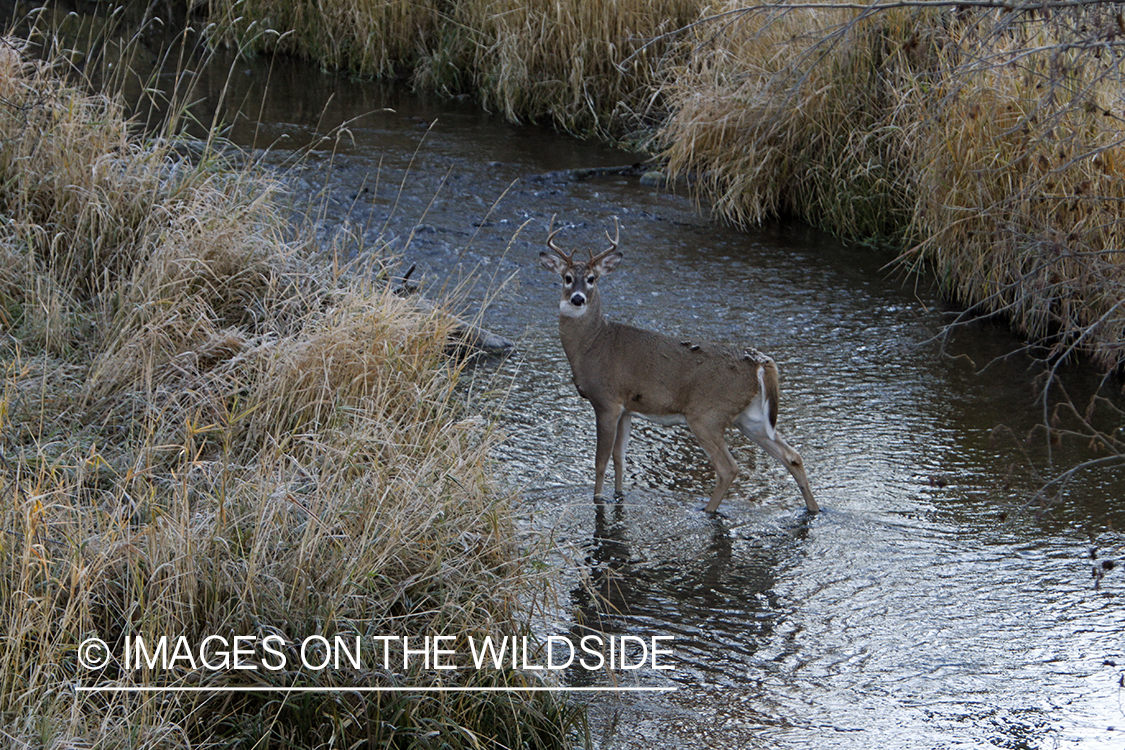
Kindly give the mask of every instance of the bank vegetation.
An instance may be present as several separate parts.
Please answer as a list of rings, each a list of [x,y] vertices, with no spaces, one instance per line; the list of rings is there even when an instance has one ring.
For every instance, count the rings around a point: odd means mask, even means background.
[[[696,35],[690,57],[676,69],[668,89],[671,116],[660,137],[673,172],[698,175],[701,189],[724,214],[745,223],[781,213],[796,215],[851,238],[886,240],[904,249],[900,260],[908,267],[934,271],[948,294],[976,313],[1002,313],[1051,360],[1079,353],[1112,370],[1125,364],[1125,225],[1120,219],[1125,199],[1125,99],[1121,54],[1125,23],[1118,7],[1099,3],[958,6],[908,2],[889,9],[834,6],[732,8],[725,18],[705,24],[711,36]]]
[[[65,82],[58,61],[38,62],[11,38],[0,40],[0,742],[5,747],[197,748],[436,747],[559,747],[581,715],[543,693],[228,693],[225,688],[524,686],[527,678],[513,670],[467,670],[386,669],[380,658],[356,668],[302,669],[294,645],[310,637],[469,636],[527,634],[527,603],[537,587],[532,562],[513,537],[510,499],[491,484],[488,455],[495,438],[489,422],[471,413],[457,387],[462,366],[445,354],[451,320],[439,310],[419,309],[393,292],[377,252],[351,275],[322,259],[357,255],[345,234],[326,249],[292,229],[264,174],[167,135],[148,137],[130,131],[118,102]],[[260,647],[247,659],[254,669],[193,669],[187,661],[131,667],[124,663],[125,638],[200,644],[208,637],[284,638],[288,667],[268,669]],[[107,643],[111,657],[103,668],[85,664],[99,655],[78,648],[91,637]],[[156,690],[143,693],[78,693],[81,687]],[[170,689],[203,687],[217,692],[177,693]]]

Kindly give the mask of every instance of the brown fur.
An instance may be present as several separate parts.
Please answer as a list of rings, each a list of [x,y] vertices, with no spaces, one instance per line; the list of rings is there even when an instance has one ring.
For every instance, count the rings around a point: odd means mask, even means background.
[[[606,468],[612,453],[615,477],[615,495],[621,496],[624,461],[633,415],[668,424],[686,422],[715,466],[718,481],[705,510],[716,511],[738,471],[723,435],[733,424],[785,466],[798,482],[810,513],[819,509],[811,493],[801,457],[776,432],[779,394],[778,373],[774,360],[756,351],[685,340],[606,320],[602,315],[597,280],[614,269],[623,257],[614,239],[609,249],[587,261],[577,261],[554,245],[552,232],[547,243],[553,252],[540,253],[541,264],[564,279],[559,321],[560,335],[577,389],[594,407],[597,426],[597,446],[595,466],[595,496],[601,496]],[[761,422],[761,408],[752,406],[761,397],[768,399],[767,426]]]

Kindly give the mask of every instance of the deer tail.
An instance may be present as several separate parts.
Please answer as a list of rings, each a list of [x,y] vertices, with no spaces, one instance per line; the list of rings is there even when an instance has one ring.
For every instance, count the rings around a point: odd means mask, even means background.
[[[761,391],[768,403],[768,417],[771,428],[776,428],[778,413],[779,391],[779,376],[776,364],[772,359],[768,359],[760,365],[758,373],[759,384]]]

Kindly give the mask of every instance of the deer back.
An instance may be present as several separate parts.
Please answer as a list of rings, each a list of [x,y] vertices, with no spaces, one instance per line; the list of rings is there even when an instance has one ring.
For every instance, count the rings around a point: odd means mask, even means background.
[[[759,353],[716,344],[677,339],[660,333],[605,320],[595,321],[560,317],[561,338],[572,369],[575,384],[581,394],[595,403],[604,402],[606,406],[619,405],[630,412],[657,417],[683,415],[708,411],[725,415],[731,419],[746,408],[761,389],[761,382],[766,384],[771,407],[771,420],[776,420],[777,379],[775,366],[769,358]],[[767,370],[760,382],[758,371],[761,366]]]

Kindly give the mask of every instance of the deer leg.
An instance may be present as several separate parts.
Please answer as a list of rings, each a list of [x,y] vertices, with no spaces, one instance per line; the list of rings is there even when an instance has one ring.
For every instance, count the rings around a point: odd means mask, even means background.
[[[800,454],[788,444],[772,426],[767,427],[768,423],[749,418],[745,412],[736,419],[736,424],[741,431],[785,467],[795,479],[803,495],[809,513],[819,513],[819,507],[813,496]]]
[[[703,510],[715,513],[737,474],[739,468],[724,439],[722,427],[689,419],[689,427],[710,459],[716,471],[717,483],[710,500]]]
[[[630,437],[631,427],[631,414],[625,411],[620,418],[617,425],[616,434],[612,455],[613,459],[615,476],[615,497],[623,497],[623,476],[626,451]]]
[[[615,444],[623,409],[619,407],[596,408],[597,440],[595,463],[595,498],[604,497],[603,493],[604,477],[609,460]]]

